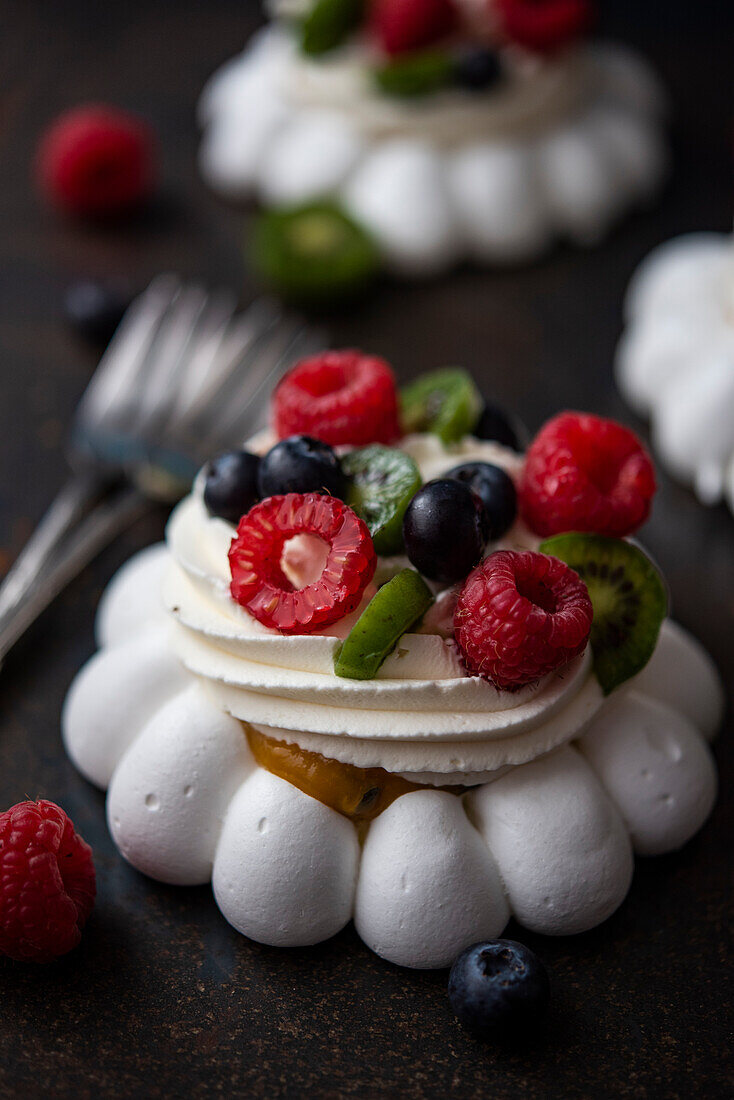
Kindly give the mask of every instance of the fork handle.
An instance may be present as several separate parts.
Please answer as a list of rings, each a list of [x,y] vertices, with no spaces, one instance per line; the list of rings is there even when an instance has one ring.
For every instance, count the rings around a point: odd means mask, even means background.
[[[99,475],[82,473],[72,477],[61,490],[0,586],[0,662],[25,631],[55,597],[112,538],[145,511],[148,501],[139,491],[128,485],[112,495],[99,499],[107,487]]]

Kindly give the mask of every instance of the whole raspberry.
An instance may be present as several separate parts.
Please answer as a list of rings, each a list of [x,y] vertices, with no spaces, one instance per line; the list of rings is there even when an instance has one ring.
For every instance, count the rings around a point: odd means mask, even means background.
[[[373,31],[384,51],[391,55],[420,49],[444,38],[454,30],[458,21],[458,12],[452,0],[373,0],[371,7],[371,23]]]
[[[80,941],[82,929],[92,910],[96,893],[96,883],[91,848],[75,831],[72,822],[62,809],[49,800],[21,802],[0,814],[0,953],[20,961],[48,962],[72,950]]]
[[[76,216],[99,218],[115,216],[141,204],[152,191],[155,174],[155,161],[153,140],[149,128],[138,118],[119,109],[103,105],[86,105],[71,110],[60,116],[43,135],[38,148],[36,165],[39,187],[52,204]]]
[[[588,0],[495,0],[500,27],[504,35],[511,41],[533,52],[540,53],[551,53],[562,48],[583,35],[591,27],[594,11],[593,4]]]
[[[376,555],[370,534],[366,526],[347,505],[333,497],[315,493],[291,494],[268,497],[252,508],[241,520],[228,552],[232,579],[230,589],[233,598],[262,624],[288,634],[312,633],[337,621],[353,611],[359,604],[376,568]],[[316,579],[296,590],[283,571],[283,554],[289,541],[304,534],[323,544],[314,551],[314,561],[323,550],[324,558]]]
[[[587,414],[565,411],[547,422],[534,439],[528,451],[519,486],[519,504],[522,517],[532,530],[542,536],[566,532],[587,532],[622,538],[635,531],[648,517],[656,487],[654,468],[649,456],[635,434],[616,422]]]
[[[327,352],[302,360],[279,383],[273,398],[274,426],[279,438],[303,434],[312,436],[333,446],[345,444],[359,446],[375,443],[391,443],[399,436],[398,403],[395,379],[390,366],[382,359],[354,350],[340,350]]]
[[[558,559],[533,552],[498,551],[485,558],[468,577],[459,595],[454,616],[454,634],[468,671],[486,677],[499,689],[513,690],[530,683],[566,664],[585,649],[589,639],[593,615],[592,606],[586,586],[576,573]]]

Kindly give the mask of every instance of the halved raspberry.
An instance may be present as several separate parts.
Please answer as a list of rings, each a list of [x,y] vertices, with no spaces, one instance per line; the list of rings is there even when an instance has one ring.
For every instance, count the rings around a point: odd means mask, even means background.
[[[233,598],[262,624],[288,634],[312,633],[339,620],[356,609],[376,570],[376,553],[367,527],[346,504],[333,497],[313,493],[303,494],[292,493],[268,498],[253,507],[241,520],[228,552],[232,579],[230,589]],[[283,552],[289,540],[302,535],[316,536],[324,545],[325,559],[320,575],[303,587],[296,589],[286,576],[282,566]]]
[[[385,360],[354,350],[326,351],[301,361],[282,380],[275,391],[273,403],[275,429],[280,439],[297,434],[311,435],[333,446],[346,444],[360,446],[375,442],[389,444],[399,437],[397,389],[393,372]]]
[[[635,531],[648,517],[656,487],[654,468],[650,458],[637,436],[627,428],[613,421],[582,413],[564,412],[547,422],[535,438],[528,450],[519,488],[519,504],[522,517],[532,530],[541,536],[574,531],[623,537]]]
[[[389,54],[396,54],[420,49],[444,38],[454,30],[458,21],[458,12],[452,0],[373,0],[371,7],[371,22],[373,30],[382,48]]]
[[[41,189],[51,202],[73,214],[95,218],[117,215],[141,203],[151,193],[156,170],[152,133],[142,120],[117,108],[104,105],[85,105],[66,112],[55,121],[42,137],[37,156],[37,172]]]
[[[49,962],[73,949],[79,943],[82,929],[92,910],[96,892],[95,873],[90,846],[75,832],[72,821],[60,807],[46,800],[21,802],[0,814],[0,953],[20,961]]]
[[[565,664],[584,651],[589,639],[593,616],[592,605],[585,584],[573,570],[559,559],[532,552],[499,551],[485,558],[469,575],[459,595],[454,616],[454,634],[468,671],[486,677],[498,688],[512,690],[533,682]]]
[[[530,51],[538,53],[551,53],[577,39],[589,29],[593,17],[594,9],[590,0],[495,0],[501,29],[507,38]]]

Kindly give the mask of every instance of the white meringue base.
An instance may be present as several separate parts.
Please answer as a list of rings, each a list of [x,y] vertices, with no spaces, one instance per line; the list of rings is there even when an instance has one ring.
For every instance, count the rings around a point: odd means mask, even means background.
[[[628,290],[625,309],[627,326],[616,353],[616,375],[619,388],[636,411],[650,418],[653,444],[664,466],[677,478],[693,489],[703,503],[711,505],[726,499],[734,511],[734,240],[729,234],[699,233],[676,238],[655,249],[636,272]]]
[[[200,97],[199,116],[204,132],[199,155],[200,172],[214,190],[235,201],[253,196],[267,205],[290,205],[333,196],[374,237],[393,273],[412,277],[433,275],[466,258],[485,264],[512,264],[534,259],[558,237],[584,245],[596,243],[627,208],[650,200],[666,173],[667,151],[661,135],[664,95],[647,65],[624,48],[598,42],[553,65],[540,65],[531,80],[517,80],[517,89],[481,97],[461,92],[444,93],[417,103],[371,94],[358,48],[354,64],[309,62],[301,56],[292,37],[275,24],[256,35],[242,54],[226,63],[209,81]]]
[[[283,946],[309,945],[334,935],[353,917],[359,936],[378,954],[399,965],[421,968],[446,967],[467,944],[500,934],[510,916],[531,930],[556,936],[580,932],[602,922],[621,904],[630,886],[633,851],[646,855],[675,851],[693,835],[709,814],[716,792],[715,769],[706,741],[720,722],[724,698],[716,672],[700,646],[676,625],[665,622],[655,655],[645,670],[597,711],[575,746],[567,745],[522,765],[500,770],[495,778],[460,798],[444,791],[421,790],[400,797],[367,828],[361,848],[356,827],[347,819],[254,763],[240,724],[214,704],[205,687],[175,662],[160,614],[159,585],[165,550],[161,545],[136,556],[116,575],[102,601],[97,626],[104,647],[77,676],[64,706],[63,735],[71,760],[96,784],[109,787],[107,810],[111,834],[125,859],[160,881],[185,885],[212,881],[215,899],[227,920],[240,932],[260,942]]]

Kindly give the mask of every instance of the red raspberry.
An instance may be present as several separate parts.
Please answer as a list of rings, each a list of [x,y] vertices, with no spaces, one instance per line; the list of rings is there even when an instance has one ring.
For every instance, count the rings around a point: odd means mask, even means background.
[[[232,578],[230,589],[233,598],[261,623],[287,634],[312,633],[339,620],[356,608],[375,572],[376,556],[371,537],[366,526],[347,505],[333,497],[314,493],[292,494],[268,497],[256,505],[241,519],[228,553]],[[327,554],[323,570],[318,579],[296,590],[285,575],[281,566],[285,546],[293,537],[306,534],[318,537],[326,545]]]
[[[153,139],[148,127],[136,117],[113,107],[101,105],[89,105],[76,108],[60,116],[43,135],[37,152],[37,173],[41,190],[52,203],[74,215],[98,218],[120,214],[140,204],[151,193],[155,172]]]
[[[68,952],[79,944],[82,929],[92,910],[96,893],[95,871],[90,847],[75,831],[72,822],[63,810],[52,802],[41,800],[20,803],[0,814],[0,953],[20,961],[48,962]]]
[[[395,379],[390,366],[382,359],[354,350],[328,351],[303,360],[282,379],[275,391],[273,401],[275,429],[280,439],[299,434],[311,435],[333,446],[345,444],[360,446],[375,442],[390,444],[399,436],[398,403]]]
[[[455,638],[469,672],[487,677],[498,689],[512,690],[537,680],[583,652],[588,642],[593,616],[592,605],[585,584],[571,568],[556,558],[532,552],[499,551],[484,559],[470,574],[460,592],[454,617]]]
[[[371,12],[371,22],[374,33],[385,52],[392,55],[426,47],[445,37],[455,29],[458,21],[457,10],[451,0],[373,0]]]
[[[590,27],[593,16],[593,4],[588,0],[495,0],[500,26],[505,36],[513,42],[531,51],[539,53],[552,53],[582,36]]]
[[[648,517],[656,487],[654,470],[651,459],[634,433],[618,423],[588,414],[564,412],[547,422],[535,438],[528,450],[519,488],[519,504],[522,517],[532,530],[542,536],[572,531],[589,532],[615,537],[623,537],[635,531]]]

